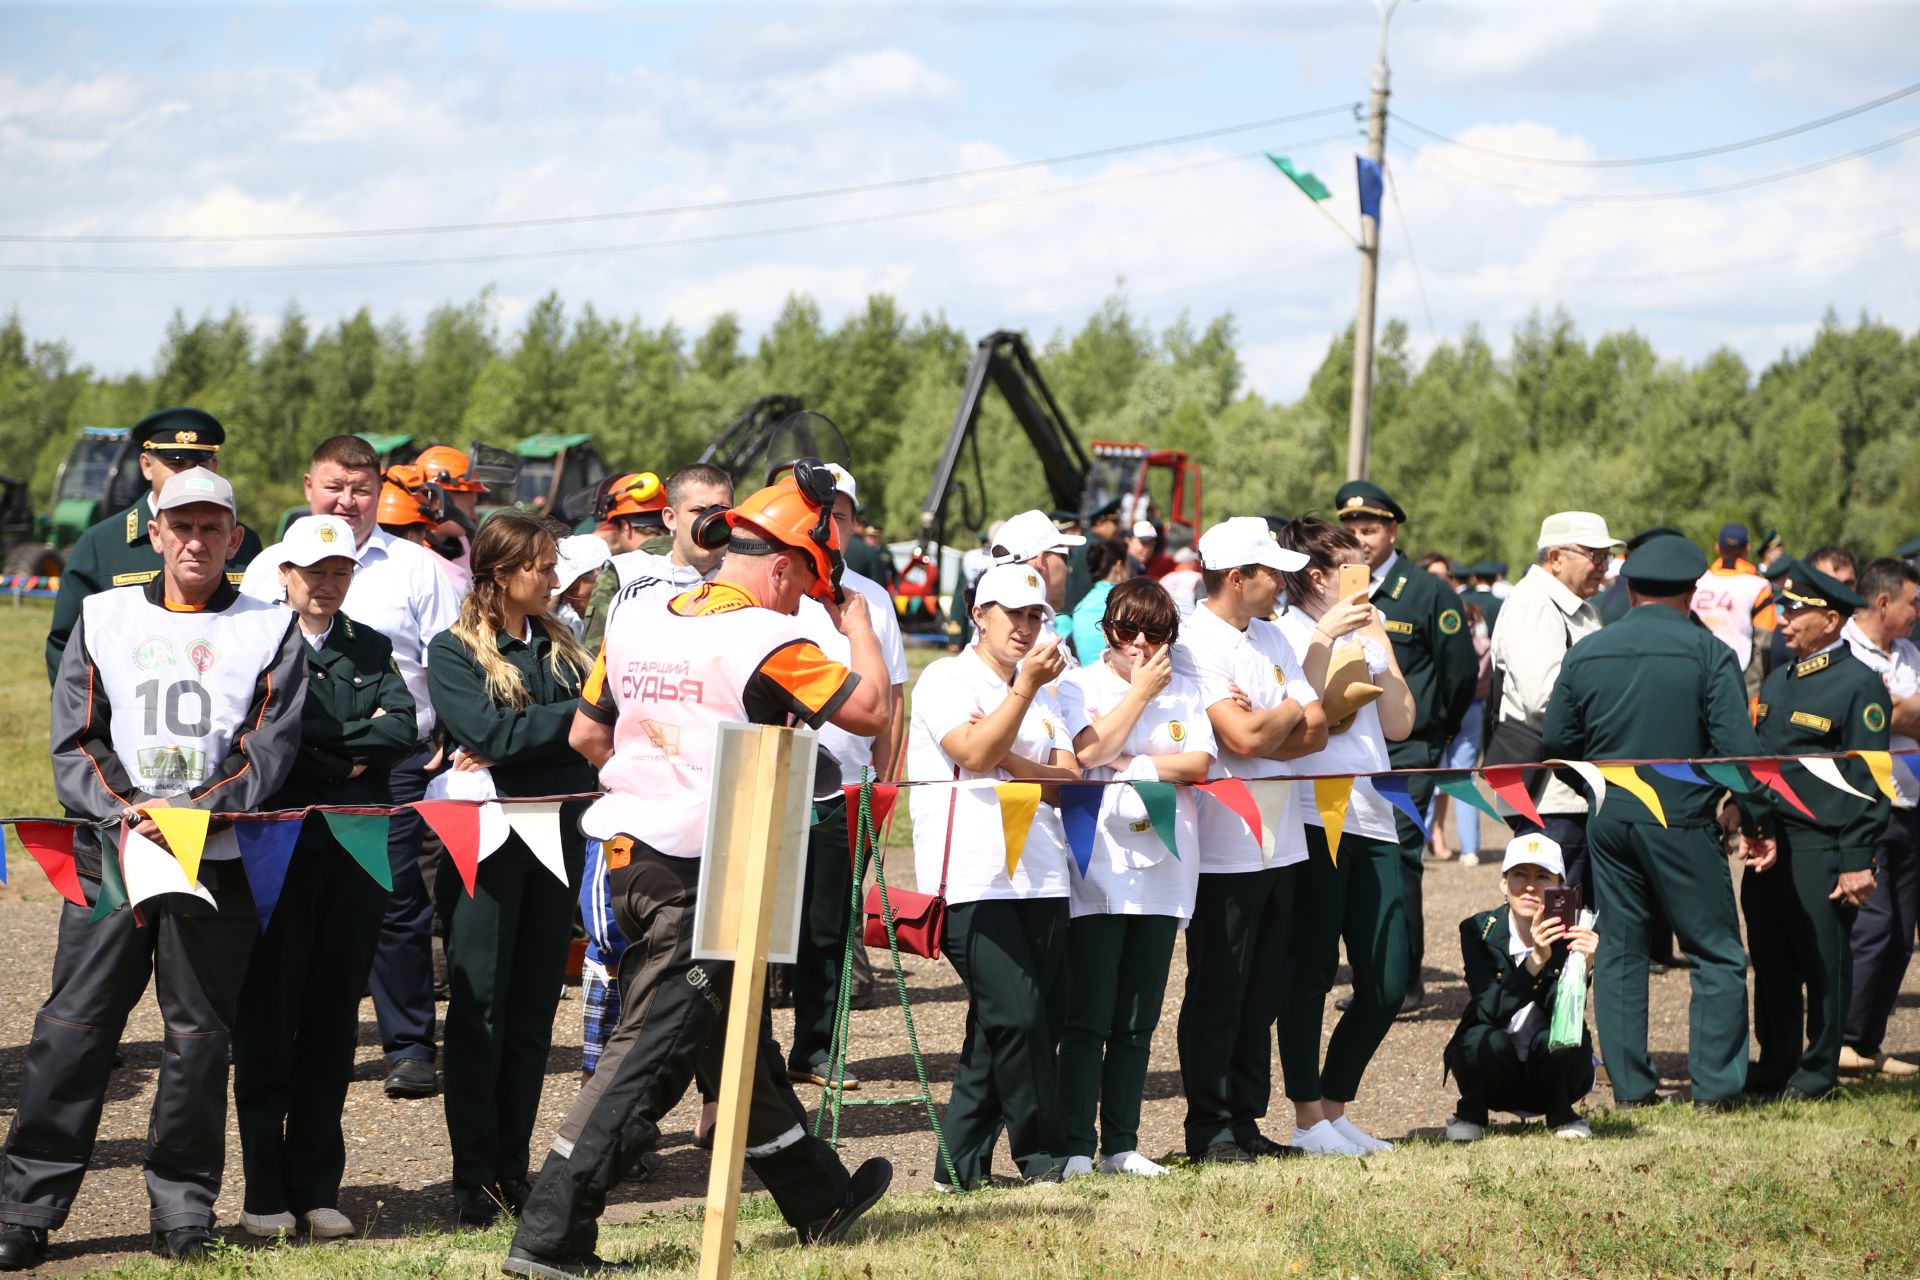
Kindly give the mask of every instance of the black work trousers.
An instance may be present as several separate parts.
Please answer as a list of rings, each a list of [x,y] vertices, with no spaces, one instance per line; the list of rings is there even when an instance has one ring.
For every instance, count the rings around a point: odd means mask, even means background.
[[[252,896],[238,861],[209,861],[201,864],[198,880],[213,894],[217,908],[191,895],[170,894],[149,900],[138,909],[122,908],[91,924],[92,908],[67,904],[62,907],[50,995],[40,1010],[26,1055],[20,1093],[0,1170],[0,1222],[55,1230],[64,1224],[92,1154],[114,1058],[128,1016],[153,979],[164,1026],[164,1043],[144,1165],[154,1229],[212,1225],[224,1162],[230,1029],[258,922]],[[99,881],[82,878],[89,903],[98,898]]]
[[[1580,1046],[1556,1050],[1549,1047],[1551,1027],[1543,1024],[1531,1037],[1524,1061],[1506,1028],[1483,1026],[1468,1027],[1445,1053],[1462,1095],[1456,1111],[1461,1119],[1486,1126],[1490,1110],[1543,1113],[1549,1126],[1557,1127],[1578,1119],[1573,1103],[1591,1090],[1595,1079],[1591,1041],[1583,1035]]]
[[[805,1074],[830,1059],[851,910],[852,872],[845,800],[839,799],[819,806],[820,818],[810,829],[801,926],[795,962],[791,967],[794,1030],[787,1060],[792,1074]]]
[[[1838,1084],[1838,1058],[1852,975],[1849,930],[1857,908],[1829,898],[1838,881],[1841,853],[1837,848],[1801,833],[1805,830],[1784,824],[1777,834],[1778,858],[1766,872],[1744,871],[1739,898],[1746,921],[1753,977],[1753,1026],[1758,1055],[1749,1070],[1748,1089],[1761,1095],[1789,1086],[1818,1096]]]
[[[390,819],[388,853],[394,889],[387,900],[371,975],[371,989],[384,1051],[390,1064],[405,1060],[432,1062],[435,1057],[435,1014],[432,943],[435,901],[419,863],[425,826],[415,810],[398,807]],[[399,807],[422,799],[430,776],[425,767],[434,750],[427,745],[390,770],[391,803]]]
[[[1889,822],[1875,848],[1874,867],[1877,884],[1873,895],[1858,910],[1849,932],[1854,978],[1846,1015],[1844,1042],[1869,1059],[1881,1052],[1888,1022],[1912,953],[1916,931],[1920,929],[1920,821],[1914,809],[1892,808]]]

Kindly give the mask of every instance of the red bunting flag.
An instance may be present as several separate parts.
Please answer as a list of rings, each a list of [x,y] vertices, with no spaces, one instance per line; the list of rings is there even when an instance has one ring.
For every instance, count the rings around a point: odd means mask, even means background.
[[[1540,827],[1544,825],[1526,785],[1524,771],[1516,767],[1497,766],[1483,769],[1482,775],[1496,796],[1508,804],[1520,815]]]
[[[461,878],[469,897],[473,895],[479,861],[480,807],[477,803],[447,800],[414,801],[411,806],[442,841]]]
[[[23,821],[14,823],[15,832],[23,845],[39,864],[56,890],[67,900],[78,906],[88,906],[80,885],[73,849],[75,828],[67,824]]]
[[[1750,762],[1748,766],[1754,777],[1781,796],[1808,818],[1813,820],[1816,816],[1797,795],[1783,777],[1779,760]]]
[[[1196,789],[1203,791],[1218,801],[1246,823],[1257,844],[1263,840],[1263,827],[1258,806],[1245,782],[1239,779],[1227,778],[1196,784]]]
[[[872,788],[870,821],[877,839],[884,831],[897,801],[899,788],[895,785],[875,783]],[[844,808],[848,832],[849,854],[857,866],[858,848],[858,821],[861,785],[853,784],[841,787],[846,799]]]

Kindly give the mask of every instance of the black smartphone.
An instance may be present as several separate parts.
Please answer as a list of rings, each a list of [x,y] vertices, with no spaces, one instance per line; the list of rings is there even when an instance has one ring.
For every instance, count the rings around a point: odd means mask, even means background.
[[[1580,905],[1580,892],[1576,887],[1546,887],[1541,890],[1542,906],[1542,917],[1558,918],[1566,928],[1570,928],[1577,924]]]

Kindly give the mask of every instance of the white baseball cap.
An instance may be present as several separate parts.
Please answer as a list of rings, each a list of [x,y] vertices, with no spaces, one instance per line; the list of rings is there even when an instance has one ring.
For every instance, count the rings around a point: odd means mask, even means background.
[[[1043,608],[1049,622],[1054,616],[1054,611],[1048,602],[1046,584],[1037,570],[1024,564],[1010,563],[995,566],[983,575],[976,587],[974,602],[976,606],[996,604],[1010,610],[1020,610],[1035,606]]]
[[[827,463],[826,468],[835,478],[837,493],[846,495],[853,504],[856,512],[860,510],[856,481],[852,474],[844,467],[836,463]]]
[[[1158,529],[1151,521],[1142,519],[1136,522],[1132,527],[1132,536],[1141,539],[1153,539],[1158,537]]]
[[[173,474],[163,485],[159,499],[155,505],[155,511],[160,512],[187,505],[206,504],[221,506],[231,512],[237,511],[232,485],[216,472],[203,467],[193,467]]]
[[[280,562],[307,569],[325,559],[343,557],[358,563],[360,555],[351,526],[342,518],[331,515],[308,515],[297,519],[289,525],[281,544]]]
[[[1034,509],[1017,514],[1003,522],[994,535],[991,550],[997,564],[1018,564],[1050,551],[1064,553],[1073,547],[1083,545],[1087,540],[1083,535],[1061,533],[1045,511]]]
[[[1565,869],[1561,845],[1538,832],[1516,837],[1507,845],[1501,867],[1502,875],[1518,866],[1527,865],[1537,866],[1564,879]]]
[[[575,534],[557,540],[557,562],[556,569],[559,585],[554,594],[565,591],[586,574],[601,568],[609,562],[612,554],[605,541],[595,534]]]
[[[1208,529],[1199,540],[1198,546],[1203,567],[1209,570],[1229,570],[1258,564],[1283,572],[1295,572],[1307,566],[1310,558],[1301,553],[1280,548],[1264,518],[1256,516],[1243,516],[1230,518]]]
[[[1611,536],[1603,518],[1595,513],[1580,511],[1568,511],[1551,514],[1542,521],[1537,546],[1539,550],[1561,547],[1605,548],[1624,544],[1620,540]]]

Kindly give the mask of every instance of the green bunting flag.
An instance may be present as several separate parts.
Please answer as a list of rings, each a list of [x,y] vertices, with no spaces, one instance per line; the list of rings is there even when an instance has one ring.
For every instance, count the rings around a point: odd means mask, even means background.
[[[1486,799],[1470,776],[1456,776],[1437,781],[1436,785],[1439,790],[1459,801],[1475,808],[1497,821],[1503,821],[1503,815]]]
[[[390,818],[386,815],[349,814],[323,811],[323,816],[333,837],[360,866],[383,888],[391,893],[393,884],[388,852]]]
[[[1177,795],[1175,783],[1155,780],[1130,780],[1130,784],[1146,810],[1155,832],[1177,860],[1180,856],[1176,836],[1176,817]]]
[[[119,831],[119,840],[112,846],[101,849],[101,887],[89,923],[97,923],[128,903],[128,896],[120,863],[119,846],[126,841],[128,827],[123,822]]]
[[[1700,763],[1694,766],[1698,771],[1722,786],[1736,792],[1745,793],[1753,791],[1755,787],[1742,773],[1737,765],[1725,763]]]
[[[1330,199],[1332,193],[1316,176],[1309,171],[1298,170],[1289,158],[1266,153],[1269,161],[1311,199],[1317,202]]]

